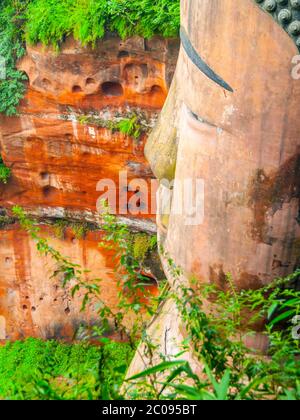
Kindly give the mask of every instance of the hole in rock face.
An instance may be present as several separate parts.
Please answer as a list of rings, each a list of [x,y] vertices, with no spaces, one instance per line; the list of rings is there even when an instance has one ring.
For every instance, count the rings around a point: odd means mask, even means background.
[[[43,79],[42,79],[41,83],[42,87],[46,89],[50,88],[52,84],[51,85],[51,81],[45,78]]]
[[[120,51],[118,54],[118,58],[122,58],[129,57],[129,55],[130,55],[128,51],[122,50],[124,51]]]
[[[162,94],[163,92],[162,88],[158,85],[153,85],[155,86],[152,86],[151,90],[151,94]]]
[[[33,306],[31,309],[32,312],[35,312],[36,311],[36,307]]]
[[[147,64],[139,64],[129,63],[131,64],[127,64],[124,68],[124,77],[128,84],[132,83],[136,83],[139,79],[144,80],[148,78],[149,73]]]
[[[123,88],[121,84],[117,82],[106,82],[102,84],[101,89],[102,93],[106,96],[116,97],[124,95],[123,94]]]
[[[76,86],[73,86],[72,91],[74,93],[78,93],[82,92],[82,88],[78,85],[74,85]]]
[[[6,257],[5,259],[5,263],[6,265],[10,265],[12,263],[12,259],[10,257]]]
[[[27,305],[23,305],[22,308],[23,310],[27,310]]]
[[[92,78],[87,78],[86,83],[86,85],[91,85],[95,84],[95,80]]]
[[[71,310],[70,312],[70,308],[66,308],[65,311],[66,316],[67,315],[70,314]]]
[[[67,133],[63,136],[69,141],[71,141],[73,138],[72,134],[68,133]]]
[[[55,188],[50,186],[47,186],[43,188],[43,194],[45,197],[49,197],[53,195],[54,193],[55,195],[56,190]]]
[[[147,64],[143,64],[141,65],[141,69],[143,76],[143,77],[147,78],[149,74],[148,67],[148,65]]]
[[[48,180],[49,178],[49,173],[45,172],[41,172],[40,175],[41,179],[44,180]]]

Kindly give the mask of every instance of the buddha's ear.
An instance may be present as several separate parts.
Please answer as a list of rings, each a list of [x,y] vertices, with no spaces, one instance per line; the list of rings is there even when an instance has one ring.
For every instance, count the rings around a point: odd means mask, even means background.
[[[159,120],[148,139],[145,149],[145,155],[152,168],[154,174],[159,180],[164,179],[173,180],[175,176],[178,143],[177,128],[179,120],[179,114],[181,101],[176,78],[178,72],[176,71],[170,90],[168,97],[160,116]]]

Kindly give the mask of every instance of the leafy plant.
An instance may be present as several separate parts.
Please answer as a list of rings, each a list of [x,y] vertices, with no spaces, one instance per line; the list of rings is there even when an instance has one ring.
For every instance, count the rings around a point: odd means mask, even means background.
[[[106,400],[121,399],[120,387],[122,386],[125,376],[127,370],[134,355],[134,351],[127,343],[118,343],[108,340],[104,340],[105,345],[101,347],[101,356],[99,362],[99,391],[98,398],[102,400]]]
[[[145,259],[150,251],[157,249],[157,237],[155,236],[149,236],[148,234],[142,233],[137,233],[139,234],[132,235],[132,250],[133,256],[137,262],[138,260],[141,265],[143,264]]]
[[[192,281],[191,287],[184,286],[178,281],[181,271],[166,254],[165,258],[169,264],[169,271],[174,280],[173,287],[165,286],[160,297],[151,301],[147,293],[141,295],[147,284],[142,272],[142,262],[135,259],[139,254],[133,255],[133,243],[127,226],[121,224],[115,216],[110,215],[107,208],[104,212],[102,229],[106,232],[102,246],[115,251],[116,273],[119,277],[120,301],[118,311],[114,313],[101,301],[98,288],[89,290],[83,304],[83,310],[90,298],[89,293],[98,300],[99,309],[98,313],[102,323],[102,327],[93,329],[95,335],[105,341],[103,334],[106,330],[103,326],[113,322],[115,327],[129,342],[130,346],[134,351],[140,339],[139,351],[143,359],[147,361],[147,369],[127,380],[126,397],[133,399],[153,399],[237,400],[272,399],[295,400],[300,399],[300,353],[299,342],[292,333],[294,329],[293,317],[300,312],[300,293],[297,289],[300,270],[285,279],[280,279],[259,290],[237,290],[231,277],[227,276],[227,284],[223,291],[212,285],[200,285],[196,280]],[[153,343],[147,332],[147,320],[140,315],[144,310],[150,315],[156,315],[157,309],[165,299],[174,299],[188,336],[181,344],[182,349],[180,353],[171,357],[161,354],[158,345]],[[22,210],[18,208],[13,211],[21,221],[23,227],[31,233],[42,253],[49,253],[58,263],[58,272],[63,272],[67,278],[77,280],[73,293],[88,286],[81,280],[81,269],[50,248],[47,242],[39,238],[34,223],[28,219]],[[269,343],[267,354],[251,353],[244,343],[244,336],[255,334],[255,326],[258,321],[265,324],[264,334]],[[124,398],[117,386],[113,386],[111,381],[110,386],[100,387],[100,397],[106,399],[115,399]],[[193,350],[193,357],[197,362],[200,373],[195,373],[187,362],[181,359],[184,352],[191,352],[191,345]],[[136,320],[131,327],[126,326],[125,317],[128,314],[136,316]],[[115,371],[124,376],[126,362]],[[210,302],[211,311],[207,310],[206,301]],[[51,396],[52,388],[46,387],[46,391]]]
[[[7,167],[6,166],[3,161],[1,155],[0,157],[0,182],[7,184],[8,181],[11,175],[11,169]]]
[[[199,285],[195,280],[191,288],[177,284],[179,272],[170,258],[166,257],[169,261],[170,274],[173,271],[175,289],[169,293],[169,299],[175,300],[178,310],[185,325],[188,337],[182,344],[182,351],[191,352],[190,345],[192,344],[193,356],[202,372],[198,377],[188,365],[179,360],[181,353],[168,360],[173,366],[167,364],[165,360],[157,365],[157,358],[147,358],[149,368],[128,380],[133,381],[140,380],[134,384],[140,395],[142,389],[146,398],[170,399],[219,399],[223,400],[284,399],[300,399],[299,387],[300,367],[300,343],[293,336],[293,317],[300,313],[300,293],[294,286],[299,278],[300,270],[285,279],[280,279],[259,290],[238,291],[229,275],[225,292],[212,285]],[[267,321],[264,333],[269,343],[268,353],[263,356],[257,353],[251,353],[244,343],[245,335],[255,334],[255,323]],[[212,311],[208,311],[205,303],[209,298]],[[129,384],[130,395],[135,395],[132,390]]]
[[[53,225],[54,235],[59,239],[64,239],[65,235],[66,228],[68,227],[69,223],[67,220],[63,219],[56,219]]]
[[[129,311],[138,316],[144,311],[151,316],[155,315],[155,310],[159,302],[152,296],[148,289],[149,283],[149,279],[143,275],[144,268],[143,263],[143,259],[139,259],[138,252],[142,251],[137,245],[136,241],[142,236],[138,235],[133,235],[125,224],[119,222],[117,217],[110,214],[106,203],[103,203],[102,224],[101,228],[105,233],[104,241],[100,245],[105,248],[116,251],[113,258],[116,263],[116,273],[118,277],[118,284],[121,290],[119,294],[120,306],[125,313]],[[144,259],[148,250],[156,248],[156,241],[148,237],[147,246],[147,251],[144,247]],[[142,330],[146,328],[145,320],[141,319],[135,326],[132,331],[136,334],[138,330]]]
[[[16,69],[16,63],[25,53],[23,28],[25,17],[25,12],[30,0],[2,0],[1,4],[0,13],[0,66],[5,67],[0,69],[1,76],[0,79],[0,112],[10,116],[17,113],[16,108],[24,95],[25,89],[24,83],[27,79],[26,75],[22,72]]]
[[[102,343],[101,348],[83,343],[70,345],[51,340],[45,342],[41,340],[31,338],[24,341],[18,341],[14,343],[8,343],[0,348],[0,398],[29,400],[34,399],[46,400],[51,399],[97,399],[100,386],[106,388],[108,393],[117,392],[122,384],[125,371],[132,357],[132,350],[128,344],[124,343],[108,342]]]
[[[140,139],[141,135],[149,131],[149,127],[143,122],[142,117],[132,112],[124,118],[115,121],[113,120],[106,120],[90,115],[80,115],[76,118],[80,124],[85,125],[89,124],[94,125],[98,127],[109,129],[113,132],[118,131],[124,134],[132,137],[136,140]]]
[[[130,118],[124,119],[117,123],[117,129],[122,133],[131,136],[135,139],[139,139],[142,133],[141,126],[138,121],[138,119],[136,115],[134,115]]]
[[[90,229],[88,223],[84,222],[73,222],[71,225],[71,227],[76,239],[80,239],[84,238]]]
[[[115,32],[123,39],[133,35],[139,35],[149,39],[155,34],[167,37],[177,36],[179,31],[180,11],[180,5],[178,0],[158,0],[154,3],[150,0],[100,0],[66,0],[62,2],[58,0],[32,0],[28,7],[26,30],[26,40],[33,44],[40,42],[46,45],[53,45],[57,47],[67,36],[72,35],[84,45],[91,43],[95,45],[96,41],[102,38],[107,30]]]

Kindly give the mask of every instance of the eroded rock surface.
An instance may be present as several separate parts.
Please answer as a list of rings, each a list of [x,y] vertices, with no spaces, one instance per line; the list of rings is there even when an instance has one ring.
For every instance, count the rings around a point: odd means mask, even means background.
[[[15,205],[20,205],[35,216],[53,219],[74,218],[79,221],[96,221],[96,206],[100,193],[95,190],[100,179],[110,179],[116,183],[118,192],[120,171],[127,171],[129,180],[139,177],[149,183],[154,178],[150,168],[144,157],[144,146],[148,131],[153,126],[164,103],[176,64],[178,49],[178,41],[158,38],[147,40],[137,37],[122,41],[117,37],[109,35],[94,48],[83,47],[72,39],[67,40],[59,52],[40,46],[28,46],[26,56],[19,64],[19,68],[25,71],[29,78],[27,93],[19,108],[19,117],[0,117],[0,151],[6,165],[12,169],[12,176],[7,185],[0,185],[0,207],[8,210]],[[81,323],[94,323],[97,314],[91,308],[85,313],[80,313],[80,295],[74,301],[70,299],[68,291],[63,291],[56,280],[50,279],[54,268],[50,261],[43,261],[37,251],[34,242],[16,225],[3,227],[0,233],[0,340],[13,340],[30,336],[42,337],[71,338]],[[90,277],[103,279],[103,298],[113,310],[117,302],[117,282],[110,254],[98,248],[102,233],[91,232],[85,239],[77,240],[70,232],[65,239],[51,239],[52,245],[86,269],[91,270]],[[135,230],[155,232],[155,225],[153,215],[143,210],[143,214],[124,220]],[[142,127],[140,135],[134,137],[118,131],[114,124],[134,116],[138,119],[138,124]]]
[[[1,271],[0,294],[0,313],[2,321],[0,328],[0,339],[20,339],[30,336],[46,338],[72,338],[81,324],[98,320],[92,305],[84,313],[80,312],[83,295],[82,291],[72,300],[70,293],[72,283],[64,289],[62,285],[62,275],[52,279],[56,267],[51,258],[41,257],[34,242],[27,233],[21,230],[17,224],[1,230],[0,243],[0,261]],[[99,278],[103,287],[102,298],[114,309],[117,304],[117,282],[110,253],[99,248],[98,244],[101,239],[101,232],[91,232],[83,239],[76,239],[69,229],[64,239],[57,239],[53,234],[53,229],[43,227],[43,236],[50,238],[51,245],[90,272],[85,279]]]
[[[81,210],[95,210],[99,194],[96,190],[97,182],[105,177],[118,183],[119,170],[127,170],[129,179],[142,178],[149,181],[153,176],[143,152],[146,138],[145,132],[152,127],[165,100],[177,58],[178,42],[158,38],[146,41],[138,36],[122,42],[118,37],[111,36],[104,40],[94,49],[81,47],[78,43],[70,39],[63,46],[60,53],[41,46],[29,47],[27,55],[18,66],[28,74],[29,82],[27,94],[20,107],[20,116],[12,118],[1,117],[1,153],[5,162],[12,170],[13,175],[9,183],[5,188],[1,187],[0,205],[4,207],[20,204],[27,209],[35,209],[39,207],[60,207]],[[110,124],[130,117],[135,114],[144,129],[138,139],[108,128]]]

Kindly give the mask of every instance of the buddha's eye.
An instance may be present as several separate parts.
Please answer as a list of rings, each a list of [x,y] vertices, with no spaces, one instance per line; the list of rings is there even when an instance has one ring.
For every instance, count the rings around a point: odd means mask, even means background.
[[[218,127],[214,124],[202,118],[197,114],[192,111],[188,106],[184,104],[184,109],[186,114],[190,120],[191,125],[193,123],[191,122],[199,123],[199,126],[203,124],[205,124],[216,128]]]
[[[186,105],[186,110],[189,116],[193,118],[196,121],[203,123],[205,121],[202,118],[195,113],[188,107]]]

